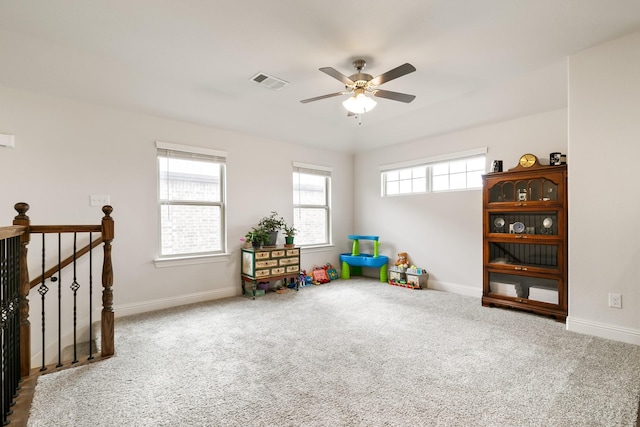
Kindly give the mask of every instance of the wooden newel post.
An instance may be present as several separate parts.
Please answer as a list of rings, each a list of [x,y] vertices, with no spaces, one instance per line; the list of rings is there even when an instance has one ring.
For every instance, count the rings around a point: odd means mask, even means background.
[[[112,284],[113,286],[113,274],[111,252],[111,242],[114,237],[114,222],[110,215],[113,210],[112,206],[106,205],[101,209],[105,215],[102,219],[102,237],[104,245],[104,255],[102,277],[102,282],[103,288],[102,299],[103,307],[101,317],[101,357],[110,356],[114,354],[114,322],[113,299]]]
[[[29,209],[29,204],[22,202],[14,204],[14,209],[19,213],[14,219],[13,224],[26,227],[25,231],[20,238],[20,245],[19,272],[20,276],[19,291],[20,298],[19,303],[20,339],[20,354],[21,376],[26,378],[30,373],[31,367],[30,363],[31,357],[31,339],[29,315],[29,302],[28,297],[30,290],[30,284],[27,261],[28,245],[30,241],[30,218],[25,214]]]

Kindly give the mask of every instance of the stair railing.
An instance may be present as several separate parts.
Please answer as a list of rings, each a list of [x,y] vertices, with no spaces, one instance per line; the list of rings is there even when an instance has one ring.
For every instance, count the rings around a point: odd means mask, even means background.
[[[58,323],[58,364],[54,367],[61,368],[78,363],[77,351],[78,343],[76,332],[79,323],[77,318],[78,308],[87,311],[87,307],[78,302],[80,283],[88,281],[88,306],[89,356],[86,362],[93,361],[93,279],[93,251],[98,245],[103,244],[102,281],[102,294],[100,359],[114,355],[113,272],[111,250],[111,243],[114,238],[114,222],[111,216],[113,208],[107,205],[101,208],[104,215],[99,225],[32,225],[27,212],[30,206],[26,203],[17,203],[14,207],[18,214],[14,219],[13,226],[0,227],[0,368],[1,372],[0,421],[3,425],[8,422],[20,388],[20,382],[46,371],[45,350],[45,328],[46,320],[52,317],[48,312],[45,317],[45,306],[53,306],[49,301],[45,302],[45,296],[48,292],[47,281],[58,284],[57,314]],[[30,308],[29,297],[31,289],[36,287],[41,297],[42,363],[39,371],[31,369],[32,353],[31,348],[32,333],[30,317],[30,310],[36,311],[36,307]],[[73,361],[64,367],[61,358],[61,329],[70,334],[68,322],[63,326],[61,322],[62,309],[68,318],[72,315],[66,310],[69,304],[73,310]],[[33,236],[42,235],[42,274],[34,280],[29,281],[28,248]],[[57,233],[57,263],[49,269],[45,268],[47,243],[45,236]],[[72,303],[61,301],[61,283],[62,271],[73,270],[73,281],[69,287],[72,292]],[[62,236],[73,235],[73,251],[69,257],[62,259]],[[77,250],[76,243],[88,237],[89,244]],[[88,277],[76,278],[76,266],[81,273],[88,271]],[[88,265],[79,262],[80,258],[88,254]]]
[[[0,364],[2,385],[0,389],[0,415],[3,426],[7,423],[7,417],[11,412],[11,407],[17,394],[21,377],[20,354],[20,315],[19,311],[20,299],[19,287],[20,283],[20,251],[21,237],[26,230],[25,226],[0,227]]]
[[[45,353],[45,316],[44,307],[47,290],[46,282],[49,278],[53,282],[59,280],[61,269],[73,264],[74,276],[71,286],[74,296],[73,308],[74,336],[74,356],[73,363],[77,363],[75,330],[76,326],[76,292],[79,286],[75,276],[75,266],[81,256],[89,253],[89,285],[92,290],[92,249],[103,243],[102,284],[101,339],[101,357],[107,357],[114,354],[114,320],[112,287],[113,283],[113,273],[111,251],[111,243],[114,237],[114,222],[111,216],[113,208],[107,205],[102,208],[104,215],[100,225],[32,225],[30,219],[26,214],[29,208],[28,203],[17,203],[14,208],[18,213],[13,222],[15,226],[24,226],[25,230],[20,239],[21,248],[20,255],[20,356],[21,376],[28,376],[31,370],[31,323],[29,319],[29,291],[39,285],[38,291],[42,299],[42,362],[41,371],[47,370],[44,353]],[[72,232],[74,239],[73,254],[62,261],[60,254],[60,242],[58,245],[58,263],[50,268],[45,270],[45,234],[57,234],[59,243],[60,235]],[[28,246],[33,235],[41,234],[42,240],[42,274],[34,280],[29,281],[29,271],[27,262]],[[75,245],[78,233],[88,233],[90,241],[88,245],[78,250]],[[89,330],[92,334],[92,308],[89,307]],[[90,350],[89,359],[93,359],[92,342],[90,338],[89,343]],[[62,365],[60,356],[61,350],[58,345],[58,368]],[[94,240],[93,233],[98,233],[99,237]]]

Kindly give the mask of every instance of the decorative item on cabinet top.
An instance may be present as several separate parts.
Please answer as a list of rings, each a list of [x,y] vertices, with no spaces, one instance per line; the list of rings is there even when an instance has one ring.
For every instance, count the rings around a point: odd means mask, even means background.
[[[297,231],[293,226],[288,225],[285,219],[279,216],[276,211],[272,211],[269,215],[262,218],[258,221],[257,226],[252,227],[241,241],[251,243],[254,248],[266,247],[271,248],[276,247],[279,232],[284,231],[286,246],[290,248],[294,247],[293,239]]]
[[[552,152],[551,154],[550,152],[549,164],[552,166],[557,166],[566,164],[566,154],[563,154],[559,152]]]
[[[534,154],[528,153],[527,154],[523,154],[519,159],[518,165],[514,168],[509,170],[515,170],[523,168],[530,168],[540,166],[540,164],[538,158]]]
[[[548,166],[540,163],[540,159],[535,155],[530,153],[526,153],[521,156],[520,157],[517,165],[508,171],[515,171],[525,169],[534,169],[539,167],[543,167]],[[566,155],[559,152],[553,152],[549,154],[549,166],[555,166],[566,165]],[[493,173],[497,171],[492,170]]]
[[[296,228],[287,224],[285,224],[283,228],[283,230],[285,234],[285,247],[294,247],[294,239],[297,232]]]

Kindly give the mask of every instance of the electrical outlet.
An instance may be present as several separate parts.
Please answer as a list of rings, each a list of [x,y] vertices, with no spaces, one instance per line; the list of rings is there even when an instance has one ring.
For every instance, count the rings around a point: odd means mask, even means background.
[[[91,195],[90,198],[90,206],[95,207],[100,207],[111,204],[110,203],[110,196],[108,195]]]
[[[609,293],[608,296],[609,303],[609,307],[616,308],[622,308],[622,300],[621,302],[622,297],[621,294]]]

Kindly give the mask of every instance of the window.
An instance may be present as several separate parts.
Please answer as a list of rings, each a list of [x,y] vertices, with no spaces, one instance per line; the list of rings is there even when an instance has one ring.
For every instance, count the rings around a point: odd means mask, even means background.
[[[418,167],[395,170],[389,171],[384,174],[386,181],[386,194],[389,195],[419,193],[423,193],[427,191],[427,166],[418,166]]]
[[[407,162],[401,164],[381,166],[381,180],[382,196],[389,196],[480,188],[482,187],[482,176],[485,172],[486,156],[485,158],[486,148],[447,155]]]
[[[482,176],[485,172],[485,165],[486,163],[485,156],[479,156],[466,159],[454,160],[454,161],[438,163],[431,166],[432,176],[432,191],[440,191],[478,188],[482,188]]]
[[[330,228],[331,224],[330,205],[330,190],[331,172],[330,168],[293,162],[293,207],[294,211],[293,222],[297,232],[295,240],[297,245],[323,245],[330,244]]]
[[[225,191],[225,169],[226,153],[208,149],[156,142],[158,153],[158,174],[160,229],[160,257],[181,257],[225,253]]]

